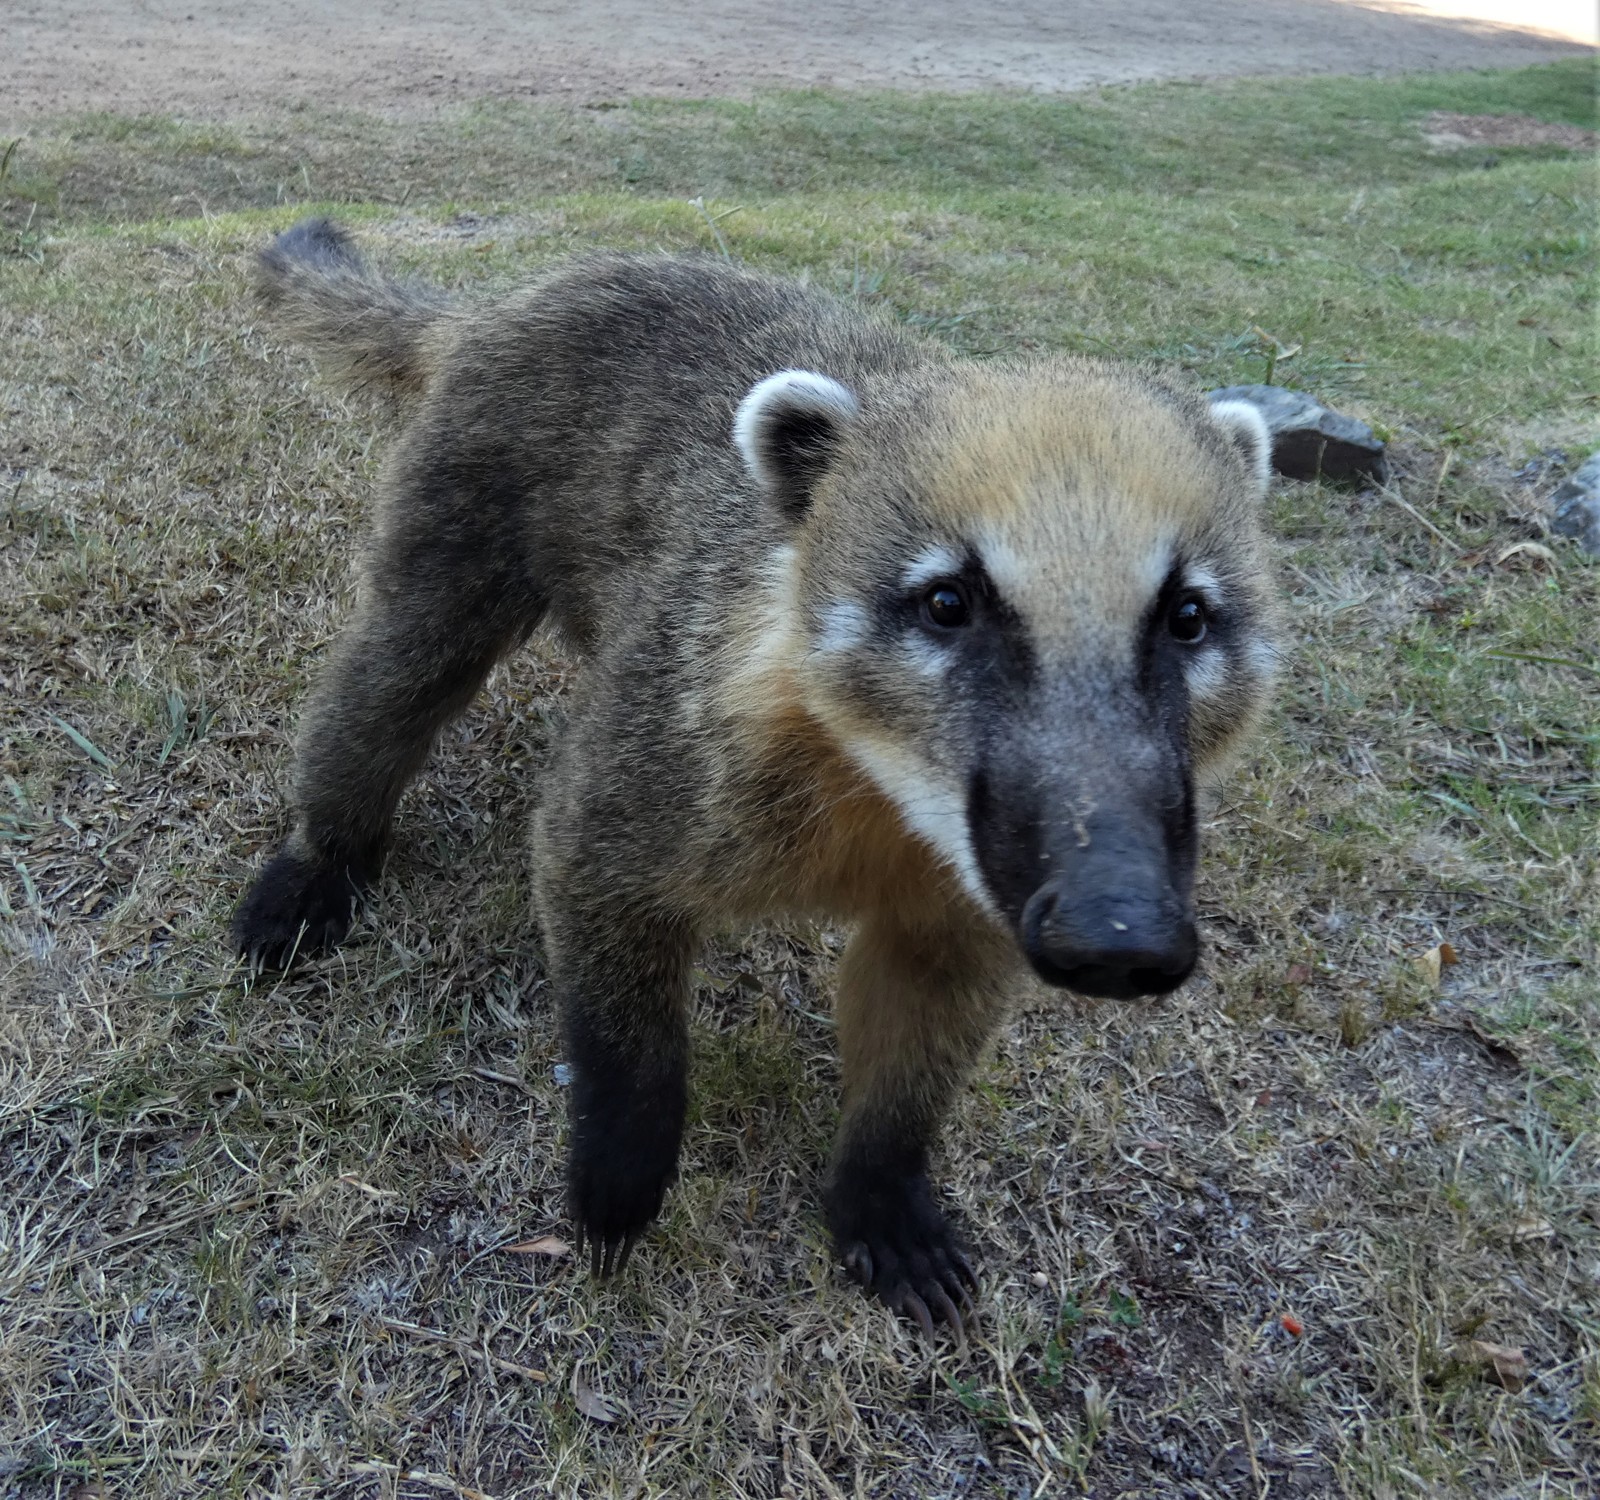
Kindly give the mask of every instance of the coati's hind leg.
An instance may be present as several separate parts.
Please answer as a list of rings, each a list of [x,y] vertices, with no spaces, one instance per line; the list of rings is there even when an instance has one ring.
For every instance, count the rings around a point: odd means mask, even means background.
[[[928,1156],[946,1111],[1004,1012],[1004,982],[1011,962],[1001,935],[958,921],[962,930],[908,931],[886,915],[864,921],[844,955],[838,978],[836,1009],[845,1088],[841,1125],[825,1193],[826,1217],[838,1251],[849,1270],[891,1307],[914,1317],[931,1338],[936,1317],[962,1330],[961,1314],[977,1285],[974,1270],[934,1200],[927,1174]]]
[[[280,968],[294,956],[334,946],[347,932],[358,896],[379,872],[393,812],[402,790],[422,766],[440,729],[468,706],[495,662],[536,624],[538,608],[486,525],[475,536],[470,519],[418,498],[415,512],[380,538],[370,569],[371,586],[339,640],[305,711],[297,745],[291,834],[257,877],[235,914],[232,933],[238,950],[254,963]]]

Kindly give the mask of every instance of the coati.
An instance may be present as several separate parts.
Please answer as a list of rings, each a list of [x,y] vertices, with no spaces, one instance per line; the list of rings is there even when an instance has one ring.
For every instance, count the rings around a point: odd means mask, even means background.
[[[974,362],[804,285],[693,257],[599,254],[563,265],[519,293],[475,308],[368,271],[343,230],[316,219],[288,231],[259,257],[259,290],[273,316],[346,378],[409,392],[416,407],[387,465],[360,599],[314,690],[298,736],[291,832],[238,907],[233,938],[246,958],[269,967],[340,941],[380,867],[396,801],[445,724],[467,706],[495,662],[543,625],[586,661],[534,827],[537,906],[573,1078],[568,1166],[571,1218],[598,1275],[621,1269],[674,1178],[686,1101],[691,963],[705,935],[729,923],[793,912],[855,924],[836,979],[843,1115],[822,1199],[837,1253],[864,1285],[931,1333],[935,1318],[959,1328],[977,1279],[930,1189],[927,1161],[941,1121],[1025,971],[1084,995],[1127,998],[1173,991],[1195,968],[1196,778],[1218,766],[1257,715],[1272,677],[1270,578],[1259,517],[1270,445],[1252,407],[1217,404],[1133,369],[1079,358]]]

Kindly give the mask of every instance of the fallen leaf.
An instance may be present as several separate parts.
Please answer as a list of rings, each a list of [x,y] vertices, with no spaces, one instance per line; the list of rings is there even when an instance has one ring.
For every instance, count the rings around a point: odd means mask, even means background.
[[[592,1420],[606,1424],[613,1424],[621,1420],[623,1412],[585,1380],[580,1370],[575,1369],[572,1381],[572,1394],[579,1411]]]
[[[1514,1241],[1524,1242],[1554,1238],[1554,1226],[1547,1220],[1534,1215],[1529,1215],[1518,1219],[1512,1228],[1511,1236]]]
[[[571,1254],[571,1247],[567,1242],[553,1235],[547,1235],[535,1239],[503,1247],[506,1253],[536,1255],[541,1255],[557,1258]]]
[[[1449,942],[1442,942],[1418,957],[1413,962],[1429,983],[1436,986],[1440,983],[1443,969],[1459,962],[1457,952]]]
[[[1521,1348],[1472,1339],[1467,1346],[1473,1361],[1485,1366],[1503,1388],[1513,1392],[1519,1391],[1525,1383],[1529,1373],[1526,1355]]]
[[[1510,545],[1499,553],[1495,559],[1495,565],[1499,567],[1515,556],[1525,556],[1532,560],[1543,563],[1553,569],[1557,566],[1557,558],[1552,549],[1540,543],[1529,541],[1524,541]]]

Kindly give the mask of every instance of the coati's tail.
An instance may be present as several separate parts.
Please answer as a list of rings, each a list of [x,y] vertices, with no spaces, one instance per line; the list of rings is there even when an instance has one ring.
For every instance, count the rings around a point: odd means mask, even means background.
[[[346,231],[326,218],[310,218],[292,227],[258,254],[255,286],[261,301],[284,332],[309,347],[328,373],[352,386],[381,385],[398,391],[419,392],[426,386],[449,308],[448,298],[435,290],[396,282],[367,269]]]

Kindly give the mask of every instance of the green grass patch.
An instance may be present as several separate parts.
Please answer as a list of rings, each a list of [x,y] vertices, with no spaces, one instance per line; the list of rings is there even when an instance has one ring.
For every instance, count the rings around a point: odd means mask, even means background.
[[[1463,159],[1473,168],[1564,153],[1545,147],[1443,154],[1428,145],[1421,128],[1431,111],[1523,115],[1553,123],[1595,125],[1592,65],[1576,60],[1528,70],[1383,79],[1327,79],[1144,85],[1064,96],[840,94],[818,91],[764,93],[749,101],[641,101],[579,110],[505,102],[460,107],[401,124],[365,115],[304,108],[273,119],[216,124],[161,117],[81,116],[17,129],[8,214],[15,217],[30,201],[70,222],[124,222],[318,200],[415,206],[457,203],[477,208],[552,194],[607,190],[642,196],[790,197],[820,193],[912,193],[937,196],[979,187],[1085,192],[1125,189],[1160,197],[1316,186],[1330,191],[1425,181],[1452,172]]]

